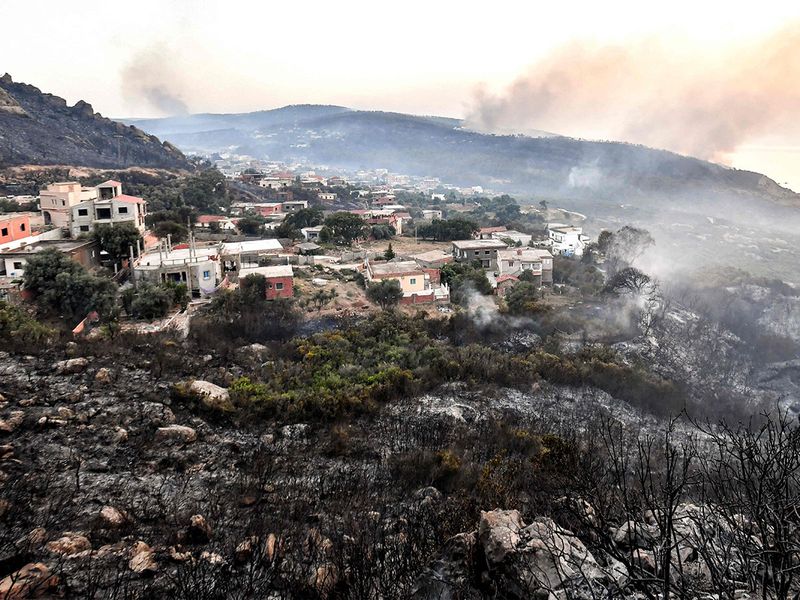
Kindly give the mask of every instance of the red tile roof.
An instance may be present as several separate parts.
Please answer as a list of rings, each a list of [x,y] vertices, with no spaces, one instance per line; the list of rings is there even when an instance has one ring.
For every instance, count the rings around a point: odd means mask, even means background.
[[[501,275],[496,278],[496,282],[499,283],[510,280],[516,280],[520,279],[517,276],[509,274],[505,274]]]

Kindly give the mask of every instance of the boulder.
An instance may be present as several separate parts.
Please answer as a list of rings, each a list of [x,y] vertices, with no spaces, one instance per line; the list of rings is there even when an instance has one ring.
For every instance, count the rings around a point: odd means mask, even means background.
[[[53,366],[57,374],[62,375],[78,374],[84,372],[89,364],[89,360],[84,357],[78,357],[56,362]]]
[[[107,384],[111,382],[111,374],[109,369],[104,367],[99,369],[96,373],[94,378],[97,383]]]
[[[240,564],[248,562],[253,557],[254,548],[258,545],[259,541],[258,537],[254,536],[251,536],[238,544],[235,549],[234,558],[236,562]]]
[[[520,559],[525,566],[520,569],[519,575],[529,589],[559,590],[569,583],[580,583],[604,578],[605,574],[600,568],[595,559],[580,540],[571,532],[562,528],[549,518],[541,517],[522,530],[521,535],[524,545],[524,550]]]
[[[134,572],[138,574],[154,574],[158,569],[154,551],[144,541],[137,541],[132,548],[131,553],[131,558],[129,561],[129,568]]]
[[[190,443],[196,441],[197,435],[196,430],[188,426],[176,425],[171,425],[163,427],[159,427],[156,432],[155,439],[156,442],[175,442]]]
[[[118,509],[111,506],[104,506],[100,512],[100,518],[104,526],[109,529],[118,528],[125,524],[127,519],[124,513]]]
[[[230,400],[229,393],[227,389],[207,381],[199,380],[193,380],[189,386],[189,391],[200,399],[203,406],[212,410],[226,412],[232,411],[234,407]]]
[[[656,527],[633,521],[627,521],[622,524],[614,533],[613,539],[615,543],[624,548],[650,548],[658,537],[658,530]]]
[[[335,565],[325,563],[316,568],[311,575],[309,579],[310,586],[316,591],[320,598],[326,599],[330,597],[339,579],[338,570]]]
[[[28,563],[15,572],[0,580],[0,598],[7,600],[21,600],[31,598],[51,597],[52,593],[58,584],[59,580],[57,576],[51,575],[47,566],[42,563]]]
[[[8,417],[4,419],[0,419],[0,432],[7,433],[11,433],[17,429],[24,421],[25,413],[22,411],[12,411]]]
[[[46,544],[46,547],[50,552],[64,556],[72,556],[87,551],[91,550],[91,542],[84,536],[76,533],[66,532],[63,536],[56,540],[51,541]]]
[[[492,511],[482,511],[478,532],[479,538],[488,562],[495,564],[501,563],[508,555],[514,553],[520,538],[520,531],[523,527],[521,516],[517,510],[496,510]]]

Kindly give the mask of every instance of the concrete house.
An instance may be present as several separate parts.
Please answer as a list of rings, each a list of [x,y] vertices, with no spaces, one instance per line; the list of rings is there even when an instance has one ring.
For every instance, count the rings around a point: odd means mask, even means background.
[[[588,236],[583,235],[581,227],[552,224],[548,226],[548,240],[554,254],[558,254],[566,256],[581,256],[589,239]]]
[[[365,275],[367,282],[371,283],[386,280],[395,280],[399,282],[403,295],[400,303],[407,304],[415,304],[449,300],[449,291],[446,286],[434,287],[432,280],[439,281],[437,268],[435,275],[428,270],[420,266],[414,261],[392,261],[385,263],[374,263],[368,260],[365,263]]]
[[[63,228],[70,229],[72,216],[72,207],[80,203],[96,199],[98,195],[97,188],[83,187],[77,182],[59,182],[48,185],[45,189],[40,191],[40,208],[45,224]]]
[[[498,270],[499,275],[511,275],[518,276],[527,271],[533,275],[534,279],[534,283],[538,286],[542,284],[542,278],[543,266],[542,259],[537,250],[525,248],[510,249],[498,251],[497,262],[498,260]]]
[[[6,277],[18,278],[23,276],[27,259],[33,255],[44,250],[51,249],[59,250],[86,268],[90,269],[99,265],[100,251],[96,243],[92,240],[36,240],[13,249],[0,252],[0,268]]]
[[[455,261],[461,263],[469,263],[474,261],[478,261],[483,269],[497,269],[497,252],[508,247],[504,242],[498,240],[488,239],[474,239],[472,240],[460,240],[452,242],[452,252]]]
[[[531,234],[527,234],[514,230],[505,230],[507,231],[496,232],[492,233],[492,239],[497,239],[503,241],[509,240],[517,245],[524,246],[529,246],[533,236]]]
[[[186,284],[191,294],[197,296],[206,296],[215,292],[222,278],[220,254],[221,244],[198,245],[193,242],[173,247],[163,241],[158,247],[143,254],[134,262],[134,276],[137,281],[148,281],[155,284],[169,282]]]

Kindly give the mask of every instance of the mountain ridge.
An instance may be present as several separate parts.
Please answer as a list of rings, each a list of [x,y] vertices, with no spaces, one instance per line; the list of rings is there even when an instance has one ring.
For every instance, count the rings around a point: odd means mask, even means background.
[[[443,181],[461,186],[480,185],[495,190],[531,196],[606,200],[654,197],[692,200],[728,197],[758,198],[779,204],[800,206],[800,196],[761,173],[736,169],[663,150],[625,142],[578,139],[541,132],[542,136],[486,134],[468,129],[460,119],[380,111],[367,111],[328,105],[293,105],[250,113],[203,115],[130,121],[190,152],[209,153],[231,151],[271,160],[293,161],[345,169],[385,168],[412,175],[440,177]]]
[[[44,92],[32,85],[16,82],[7,73],[0,78],[0,166],[32,165],[71,165],[102,168],[150,167],[172,169],[191,169],[192,165],[181,151],[171,143],[162,141],[138,128],[109,119],[95,112],[90,103],[80,100],[70,107],[63,98]]]

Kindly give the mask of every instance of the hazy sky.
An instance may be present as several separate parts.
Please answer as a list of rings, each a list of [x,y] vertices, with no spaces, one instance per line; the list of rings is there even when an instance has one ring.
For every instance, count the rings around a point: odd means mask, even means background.
[[[687,72],[694,74],[670,100],[690,104],[700,81],[725,91],[713,96],[690,121],[680,114],[675,128],[707,121],[736,98],[745,98],[743,113],[792,112],[795,98],[792,92],[779,107],[764,106],[764,96],[752,98],[748,88],[768,85],[752,73],[759,60],[774,61],[781,51],[772,40],[800,22],[800,1],[730,1],[676,0],[655,3],[635,0],[449,2],[437,0],[394,2],[327,1],[309,2],[153,0],[72,2],[0,0],[0,71],[66,98],[71,103],[83,98],[107,116],[153,116],[171,112],[231,112],[269,108],[292,103],[333,103],[355,107],[475,118],[506,129],[540,128],[587,137],[627,138],[760,170],[800,188],[800,139],[777,118],[759,118],[753,123],[741,113],[728,117],[725,141],[704,146],[704,136],[719,133],[719,124],[693,129],[692,145],[658,132],[617,119],[618,112],[635,110],[645,117],[664,120],[664,114],[642,107],[653,100],[653,81],[665,86]],[[581,48],[584,72],[574,71],[567,86],[549,86],[558,60],[574,47]],[[768,81],[770,85],[800,71],[800,56]],[[644,80],[612,94],[619,76]],[[746,61],[747,69],[733,70],[725,80],[707,73],[726,71]],[[599,70],[613,73],[601,82],[585,74]],[[618,49],[627,55],[627,71],[617,66]],[[800,78],[784,82],[800,96]],[[646,74],[652,50],[656,74]],[[636,97],[637,104],[624,103],[622,96]],[[740,131],[732,122],[746,122]]]

